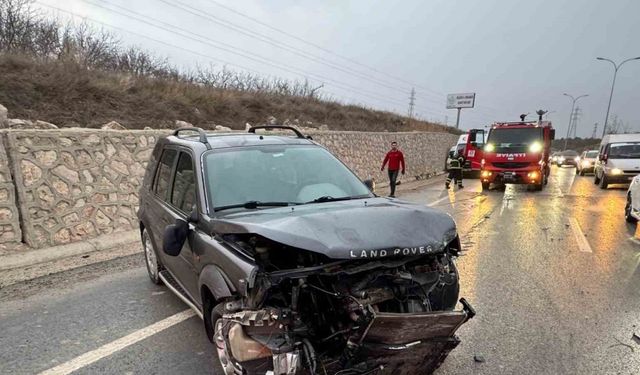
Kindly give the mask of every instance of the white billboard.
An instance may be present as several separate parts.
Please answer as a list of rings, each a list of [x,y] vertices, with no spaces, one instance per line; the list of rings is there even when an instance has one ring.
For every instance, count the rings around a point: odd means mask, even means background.
[[[449,94],[447,97],[447,109],[466,108],[473,108],[475,101],[475,93],[461,93],[457,94]]]

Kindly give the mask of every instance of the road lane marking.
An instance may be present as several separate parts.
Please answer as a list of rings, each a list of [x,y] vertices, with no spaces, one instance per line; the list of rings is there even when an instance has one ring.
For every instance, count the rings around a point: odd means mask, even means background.
[[[432,207],[430,206],[434,206],[443,201],[450,198],[449,197],[447,194],[446,196],[445,196],[430,203],[426,206]]]
[[[634,244],[640,245],[640,239],[639,239],[635,237],[630,237],[629,239],[630,241],[636,243]]]
[[[565,193],[561,191],[562,196],[570,194],[570,192],[571,190],[576,177],[576,174],[574,173],[570,173],[570,180],[568,188]]]
[[[592,249],[589,243],[583,233],[578,222],[576,218],[570,218],[569,220],[571,228],[578,244],[579,250],[582,252],[587,252],[592,253]]]
[[[195,311],[188,309],[164,319],[132,333],[79,356],[69,361],[44,371],[38,375],[65,375],[87,366],[95,362],[127,347],[156,334],[188,319],[195,316]]]

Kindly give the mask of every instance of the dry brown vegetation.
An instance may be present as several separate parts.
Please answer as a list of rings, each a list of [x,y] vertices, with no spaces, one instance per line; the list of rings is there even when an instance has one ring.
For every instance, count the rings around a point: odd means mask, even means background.
[[[437,124],[414,120],[409,123],[407,118],[393,113],[351,105],[345,105],[328,99],[307,82],[295,82],[279,79],[269,79],[225,69],[199,68],[192,72],[180,72],[165,60],[140,49],[123,46],[114,35],[85,25],[64,24],[43,16],[32,9],[28,0],[0,0],[0,103],[9,109],[9,117],[48,121],[63,127],[97,127],[114,119],[128,128],[142,128],[146,126],[165,128],[173,126],[175,120],[183,120],[207,128],[217,124],[239,129],[244,127],[246,122],[253,124],[264,123],[270,115],[276,117],[279,122],[297,120],[303,126],[326,124],[333,130],[382,131],[437,131],[456,132],[452,128]]]

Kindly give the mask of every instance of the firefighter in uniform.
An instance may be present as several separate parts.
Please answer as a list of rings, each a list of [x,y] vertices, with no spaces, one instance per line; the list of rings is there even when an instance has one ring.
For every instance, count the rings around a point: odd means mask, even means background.
[[[462,174],[463,176],[462,167],[464,164],[464,157],[455,151],[451,151],[448,158],[447,162],[449,173],[445,185],[448,190],[453,179],[457,181],[458,188],[461,189],[463,188],[462,181]]]

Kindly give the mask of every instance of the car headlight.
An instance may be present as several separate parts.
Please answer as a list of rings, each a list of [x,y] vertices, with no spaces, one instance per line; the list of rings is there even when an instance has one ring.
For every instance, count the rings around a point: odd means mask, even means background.
[[[587,167],[591,166],[591,162],[588,160],[583,160],[581,164],[583,167]]]
[[[530,152],[535,153],[539,152],[541,151],[543,147],[541,143],[539,142],[534,142],[530,145],[529,150]]]
[[[623,174],[623,171],[621,169],[617,168],[613,168],[612,170],[611,168],[610,174],[613,175],[619,175]]]
[[[559,157],[558,159],[558,163],[559,162],[561,163],[565,161],[565,158],[563,157]]]
[[[485,151],[488,152],[493,152],[495,150],[495,146],[493,144],[489,143],[485,146]]]
[[[578,156],[579,157],[575,157],[575,161],[578,162],[580,161],[580,157]]]

